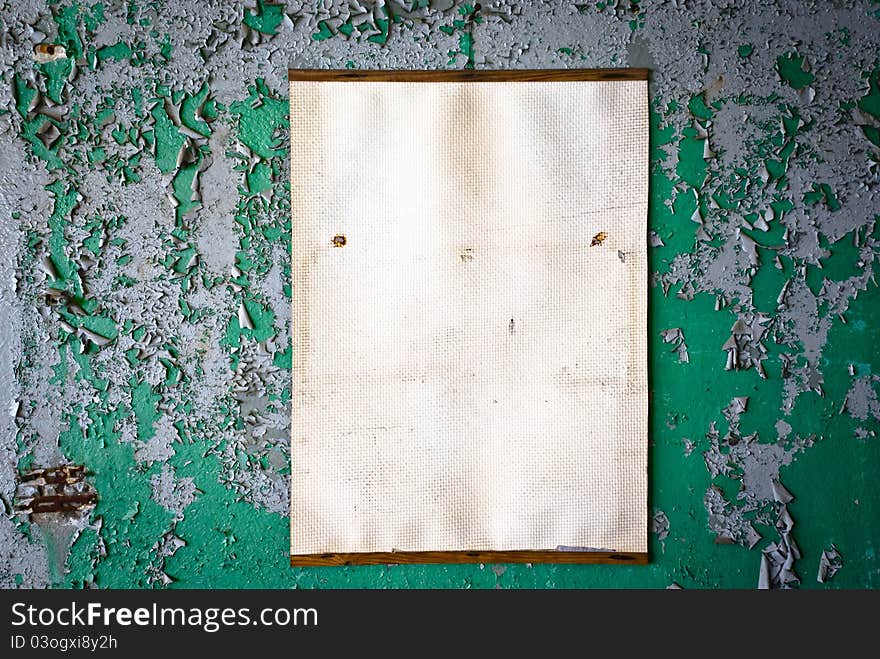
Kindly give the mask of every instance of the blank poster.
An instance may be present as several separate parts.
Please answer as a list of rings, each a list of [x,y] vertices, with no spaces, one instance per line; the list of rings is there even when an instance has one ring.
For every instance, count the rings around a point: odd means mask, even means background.
[[[325,79],[291,72],[292,322],[291,554],[588,549],[637,553],[647,552],[647,305],[648,101],[646,79],[507,80],[501,75],[464,81],[450,76],[363,76],[350,81],[328,73]]]

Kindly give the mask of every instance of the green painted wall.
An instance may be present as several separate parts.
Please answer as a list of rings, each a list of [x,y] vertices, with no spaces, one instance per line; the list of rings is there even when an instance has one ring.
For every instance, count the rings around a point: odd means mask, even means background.
[[[84,588],[399,587],[756,587],[763,553],[773,543],[794,540],[801,554],[794,564],[801,588],[874,588],[880,585],[880,495],[874,481],[880,459],[877,339],[880,299],[873,271],[880,244],[877,185],[880,116],[879,5],[869,2],[806,9],[796,2],[727,8],[691,2],[689,11],[651,2],[539,3],[366,2],[367,13],[348,15],[345,3],[278,3],[76,2],[61,0],[4,7],[2,132],[5,168],[2,183],[3,300],[11,316],[2,336],[4,417],[0,583],[8,586]],[[651,511],[657,513],[649,566],[466,565],[291,569],[288,565],[287,473],[289,398],[290,213],[289,209],[287,67],[382,68],[627,66],[652,67],[651,272]],[[67,462],[85,465],[99,502],[86,516],[38,521],[14,513],[18,473]],[[815,580],[822,552],[835,546],[843,568],[825,584]],[[734,368],[726,371],[726,344],[738,319],[745,323]],[[64,46],[66,57],[40,65],[32,52],[38,42]],[[795,498],[784,507],[767,492],[776,477]],[[661,335],[678,327],[688,359]],[[786,509],[795,522],[790,534],[777,524]],[[730,412],[736,397],[749,397],[745,412]],[[749,524],[761,537],[750,549]]]

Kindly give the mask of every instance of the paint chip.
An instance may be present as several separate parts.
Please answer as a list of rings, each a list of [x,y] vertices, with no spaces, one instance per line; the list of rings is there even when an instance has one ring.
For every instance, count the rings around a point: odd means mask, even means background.
[[[673,328],[660,331],[660,334],[664,343],[673,344],[672,351],[677,353],[680,363],[689,363],[689,358],[688,349],[684,339],[684,335],[681,328]]]
[[[665,246],[665,244],[660,236],[655,231],[651,230],[649,234],[649,245],[652,247],[660,247]]]
[[[784,487],[778,479],[771,479],[771,487],[775,501],[779,503],[786,504],[790,502],[794,499],[793,495]]]
[[[842,558],[839,552],[833,543],[830,548],[823,550],[820,560],[817,577],[818,583],[824,583],[833,578],[837,572],[842,568]]]

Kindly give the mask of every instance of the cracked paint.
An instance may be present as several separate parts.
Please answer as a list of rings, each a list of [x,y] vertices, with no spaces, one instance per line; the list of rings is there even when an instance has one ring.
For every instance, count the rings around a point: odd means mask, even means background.
[[[872,467],[880,460],[876,327],[880,302],[875,271],[880,242],[877,184],[880,159],[880,9],[868,0],[837,3],[633,2],[382,0],[175,2],[173,10],[153,4],[22,0],[1,10],[0,303],[6,312],[0,338],[0,587],[668,587],[879,587],[878,505]],[[651,344],[651,565],[644,567],[512,566],[385,566],[292,570],[288,565],[290,369],[290,235],[287,68],[523,68],[619,66],[651,68],[650,330]],[[14,511],[15,495],[23,473],[64,464],[82,464],[98,503],[68,536]],[[803,578],[819,565],[819,579]]]

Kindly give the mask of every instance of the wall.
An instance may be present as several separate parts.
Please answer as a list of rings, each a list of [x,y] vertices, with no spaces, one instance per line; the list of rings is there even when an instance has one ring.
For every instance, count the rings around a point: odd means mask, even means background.
[[[0,455],[0,585],[7,587],[621,587],[877,587],[880,583],[880,500],[874,479],[880,456],[877,355],[880,121],[880,6],[875,2],[486,2],[481,5],[425,0],[340,2],[84,2],[9,1],[2,11],[0,147]],[[506,68],[647,66],[652,69],[651,273],[651,566],[385,566],[342,569],[291,569],[288,565],[288,500],[290,244],[286,68]],[[86,466],[86,476],[69,485],[88,498],[66,513],[16,514],[33,493],[22,480],[33,470],[71,463]]]

